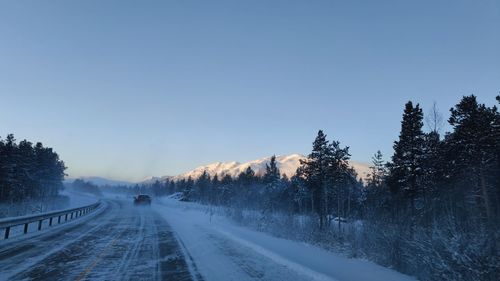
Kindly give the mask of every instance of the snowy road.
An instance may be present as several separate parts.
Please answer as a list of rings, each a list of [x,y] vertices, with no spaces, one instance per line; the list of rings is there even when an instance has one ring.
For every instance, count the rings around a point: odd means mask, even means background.
[[[239,281],[254,280],[318,280],[359,281],[364,280],[403,281],[415,279],[364,260],[349,259],[307,244],[278,238],[237,226],[225,217],[209,215],[206,206],[170,200],[161,200],[150,207],[134,207],[129,201],[114,199],[104,200],[102,209],[78,222],[70,223],[47,230],[39,235],[28,237],[19,237],[10,241],[0,241],[0,280],[199,280],[216,281],[235,280]]]
[[[60,227],[56,229],[50,229],[39,236],[2,241],[0,245],[0,280],[196,280],[190,272],[196,274],[194,266],[184,260],[183,252],[165,220],[154,211],[146,207],[133,207],[130,202],[115,200],[106,200],[104,209],[82,222]]]

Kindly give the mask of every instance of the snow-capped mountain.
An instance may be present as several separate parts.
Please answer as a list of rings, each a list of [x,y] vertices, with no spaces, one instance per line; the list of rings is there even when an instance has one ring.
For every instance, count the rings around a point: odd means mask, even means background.
[[[189,177],[196,179],[202,175],[205,170],[211,177],[217,174],[219,178],[229,174],[232,177],[237,177],[240,173],[244,171],[249,167],[251,167],[257,175],[263,175],[265,172],[266,166],[270,161],[271,156],[263,158],[243,163],[235,162],[218,162],[198,167],[192,170],[176,176],[167,176],[159,178],[154,177],[147,180],[147,182],[152,182],[158,180],[163,180],[167,179],[174,180],[186,179]],[[289,177],[293,176],[300,165],[300,160],[305,158],[305,156],[298,154],[292,154],[288,155],[276,156],[277,165],[281,174],[285,174]],[[350,161],[350,165],[354,168],[357,173],[359,178],[365,179],[369,172],[369,165],[360,162]]]

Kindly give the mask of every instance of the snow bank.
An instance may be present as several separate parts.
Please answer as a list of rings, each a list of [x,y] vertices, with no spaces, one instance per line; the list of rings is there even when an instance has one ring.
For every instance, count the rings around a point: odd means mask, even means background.
[[[279,238],[234,225],[230,220],[222,216],[214,215],[210,208],[191,203],[182,202],[167,198],[156,202],[153,206],[171,225],[180,240],[194,260],[200,273],[208,280],[252,280],[258,278],[268,280],[336,280],[340,281],[379,280],[388,281],[395,280],[402,281],[415,279],[365,260],[355,259],[350,259],[311,245]]]
[[[100,199],[91,194],[74,191],[70,189],[67,189],[60,192],[58,196],[34,200],[28,200],[20,202],[10,203],[4,203],[0,204],[0,218],[4,219],[12,217],[31,215],[80,207],[92,204]]]

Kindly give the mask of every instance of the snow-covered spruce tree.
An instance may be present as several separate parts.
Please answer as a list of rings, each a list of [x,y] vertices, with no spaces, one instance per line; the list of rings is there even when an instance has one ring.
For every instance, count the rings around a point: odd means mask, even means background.
[[[452,201],[456,211],[454,215],[461,219],[457,222],[462,229],[468,230],[469,236],[464,235],[464,240],[472,240],[481,245],[480,249],[476,249],[474,253],[475,260],[483,260],[481,267],[481,277],[485,280],[493,279],[500,277],[494,274],[500,267],[499,260],[492,257],[498,257],[500,249],[500,234],[498,230],[500,225],[500,116],[496,106],[490,107],[478,103],[475,95],[464,97],[451,111],[449,122],[455,130],[446,138],[447,156],[448,163],[451,163],[449,173]],[[471,264],[464,264],[459,267],[465,268]]]
[[[303,179],[296,173],[290,180],[290,188],[292,193],[292,197],[294,209],[296,213],[302,214],[307,213],[310,209],[311,195],[305,184]]]
[[[231,176],[227,174],[221,179],[217,193],[219,197],[218,202],[220,202],[220,204],[225,206],[229,206],[232,200],[233,200],[234,194],[233,180]]]
[[[284,173],[283,173],[280,180],[281,186],[276,200],[277,208],[283,211],[289,215],[292,215],[296,213],[295,200],[295,190],[292,184],[292,180],[288,178],[288,176]]]
[[[273,155],[270,160],[269,164],[266,163],[266,171],[263,177],[263,182],[265,186],[264,195],[264,204],[263,209],[264,213],[274,213],[276,209],[277,202],[275,201],[279,200],[278,196],[281,191],[282,184],[280,178],[280,172],[277,166],[276,157],[277,156]]]
[[[237,186],[233,186],[232,188],[234,192],[233,199],[233,205],[240,208],[245,206],[246,207],[255,207],[250,204],[256,203],[255,198],[256,194],[255,193],[255,187],[256,177],[255,172],[249,165],[245,170],[238,175],[237,182]],[[257,198],[261,200],[263,198]]]
[[[420,220],[418,224],[428,226],[432,223],[432,219],[436,214],[436,210],[441,203],[442,203],[438,195],[439,189],[444,183],[443,174],[444,168],[446,165],[442,156],[443,144],[437,131],[432,131],[424,135],[423,152],[422,166],[423,170],[422,178],[420,183],[422,188],[421,189],[419,209],[419,214]]]
[[[0,196],[0,200],[5,201],[10,200],[14,200],[13,193],[14,195],[14,188],[17,186],[15,173],[17,157],[17,145],[14,136],[10,133],[6,138],[1,147],[3,151],[0,151],[0,188],[1,193]]]
[[[33,148],[32,143],[26,140],[24,140],[19,143],[18,147],[16,172],[15,174],[17,186],[14,190],[14,198],[22,199],[25,198],[34,198],[38,197],[36,185],[37,185],[36,179],[33,178],[34,171],[35,167],[35,157]]]
[[[180,183],[183,189],[182,192],[183,192],[183,196],[182,200],[185,201],[193,201],[195,198],[194,184],[194,180],[193,180],[190,175],[187,180],[181,180]]]
[[[37,143],[34,148],[35,156],[36,158],[34,171],[36,171],[32,177],[40,179],[39,184],[41,191],[42,189],[41,197],[50,196],[56,196],[63,187],[62,183],[65,175],[64,171],[66,168],[64,162],[60,160],[58,155],[51,149],[53,148],[43,147],[42,143]]]
[[[372,164],[370,167],[370,171],[371,171],[366,180],[367,180],[367,186],[372,187],[380,187],[387,173],[386,165],[385,164],[383,159],[383,155],[379,149],[374,155],[372,158]]]
[[[439,147],[437,184],[431,194],[431,199],[436,203],[432,205],[431,227],[423,223],[424,228],[419,237],[422,241],[413,241],[413,246],[421,246],[412,251],[423,256],[421,268],[427,268],[419,275],[428,277],[456,280],[499,280],[500,264],[498,257],[500,235],[498,231],[499,225],[498,212],[499,204],[500,172],[499,161],[499,114],[496,107],[489,107],[478,103],[474,95],[465,97],[451,110],[451,115],[448,121],[453,128],[452,132],[447,134]],[[426,158],[430,154],[426,150]]]
[[[446,139],[449,161],[454,164],[450,166],[450,178],[456,179],[457,187],[462,188],[465,195],[471,199],[467,201],[469,208],[476,208],[485,222],[498,224],[500,220],[500,207],[498,201],[500,197],[500,188],[499,179],[500,175],[499,162],[500,117],[496,107],[487,107],[483,104],[479,104],[475,96],[471,95],[463,98],[451,111],[449,122],[454,130]],[[472,209],[473,215],[476,210]]]
[[[211,185],[211,189],[209,193],[209,203],[213,205],[220,205],[220,202],[218,201],[219,195],[218,197],[218,193],[220,189],[220,183],[218,174],[215,174],[212,178]]]
[[[412,266],[412,261],[405,259],[410,253],[405,245],[412,241],[417,226],[416,203],[418,196],[422,193],[423,168],[424,150],[423,152],[424,134],[422,130],[423,124],[423,115],[422,110],[418,104],[416,106],[410,101],[406,103],[401,124],[401,129],[398,141],[394,141],[394,153],[392,157],[392,162],[388,164],[389,172],[387,179],[387,183],[392,195],[389,202],[391,210],[389,223],[393,226],[394,233],[385,238],[390,249],[388,257],[389,263],[399,270],[409,270],[408,268]]]
[[[195,184],[196,188],[194,196],[195,196],[195,199],[199,201],[204,203],[208,203],[208,199],[209,193],[211,189],[211,179],[209,174],[205,171],[203,171],[202,175],[197,179]]]
[[[276,157],[274,154],[271,158],[269,163],[266,163],[266,171],[263,179],[265,184],[275,184],[279,181],[280,177],[280,172],[278,167],[277,166]]]
[[[303,179],[311,194],[311,207],[312,211],[317,213],[319,218],[319,224],[320,228],[323,228],[326,222],[327,212],[326,180],[329,161],[330,147],[325,135],[322,130],[319,130],[316,138],[313,143],[313,147],[312,151],[305,160],[300,160],[301,166],[298,171],[300,177]]]
[[[325,182],[326,200],[325,204],[327,214],[336,213],[339,231],[341,230],[341,218],[346,219],[351,215],[351,206],[355,203],[358,196],[356,188],[356,178],[354,170],[350,167],[348,162],[350,158],[349,149],[348,147],[341,148],[339,141],[333,141],[328,145],[327,156],[327,169]],[[329,225],[331,220],[326,220],[327,225]]]
[[[407,200],[409,201],[410,213],[414,215],[415,209],[415,199],[421,193],[423,186],[421,185],[423,172],[423,154],[424,134],[422,130],[423,124],[423,115],[422,110],[419,105],[414,106],[410,100],[405,106],[403,117],[401,124],[401,131],[399,136],[399,140],[394,142],[394,154],[392,157],[392,161],[389,166],[389,170],[388,183],[391,191],[405,202],[401,202],[403,204],[396,207],[395,211],[402,211]]]
[[[372,166],[369,167],[371,171],[366,180],[366,184],[363,189],[362,196],[362,217],[366,219],[373,220],[382,221],[386,219],[387,214],[389,214],[390,194],[386,183],[386,179],[388,174],[387,163],[384,162],[382,153],[378,150],[372,158]]]
[[[320,228],[322,229],[329,224],[328,215],[334,211],[339,218],[343,213],[345,215],[350,203],[349,190],[346,191],[353,178],[352,169],[349,168],[348,163],[349,158],[348,147],[340,148],[339,143],[334,140],[331,144],[326,140],[326,136],[321,129],[314,142],[312,151],[305,160],[301,160],[301,166],[297,171],[297,175],[303,180],[311,195],[311,209],[318,214]],[[343,205],[347,201],[347,208]]]

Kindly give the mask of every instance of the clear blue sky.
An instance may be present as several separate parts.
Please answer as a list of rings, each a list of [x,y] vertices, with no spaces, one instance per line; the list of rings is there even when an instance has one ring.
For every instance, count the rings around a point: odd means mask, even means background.
[[[318,129],[324,129],[328,136],[350,146],[353,160],[368,162],[378,148],[388,157],[392,152],[392,143],[398,136],[403,105],[408,100],[420,102],[426,112],[435,100],[445,116],[461,96],[473,93],[483,102],[493,105],[500,86],[500,2],[496,0],[398,1],[125,1],[0,1],[0,137],[13,132],[19,140],[27,138],[55,148],[67,165],[69,176],[93,175],[128,180],[138,180],[151,175],[177,174],[203,164],[219,161],[246,161],[274,154],[308,153]]]

